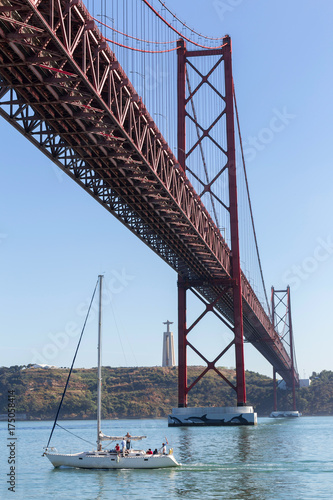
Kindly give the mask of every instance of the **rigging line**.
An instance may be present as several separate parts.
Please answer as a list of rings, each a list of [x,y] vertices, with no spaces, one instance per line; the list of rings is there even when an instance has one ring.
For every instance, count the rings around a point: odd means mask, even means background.
[[[258,245],[256,233],[254,223],[254,219],[253,215],[248,182],[246,170],[244,154],[241,134],[240,129],[239,117],[236,99],[234,81],[233,82],[233,94],[235,106],[237,126],[240,144],[241,150],[242,161],[245,179],[246,188],[249,205],[252,227],[253,231],[256,250],[259,266],[261,278],[265,296],[267,306],[270,316],[271,313],[267,295],[260,258]]]
[[[93,17],[92,18],[93,20],[107,28],[108,28],[117,33],[131,39],[142,42],[153,44],[173,44],[177,42],[177,40],[163,42],[159,41],[155,41],[147,40],[135,37],[128,34],[120,31],[109,25],[104,23],[98,19]]]
[[[205,46],[198,43],[190,39],[184,35],[183,35],[167,21],[153,8],[147,0],[142,0],[155,14],[158,18],[164,22],[167,26],[180,36],[180,37],[197,46],[206,49],[212,49],[212,47]],[[223,44],[223,45],[213,47],[214,49],[218,49],[223,47],[227,44]]]
[[[81,440],[86,442],[92,445],[93,446],[95,446],[95,444],[83,438],[82,437],[75,434],[67,429],[63,427],[57,423],[56,426],[71,434],[79,439],[81,439]]]
[[[127,366],[128,364],[128,360],[127,360],[123,344],[122,342],[118,324],[115,313],[112,303],[112,301],[110,301],[110,306],[112,313],[118,336],[118,337],[121,347],[126,364]],[[132,355],[136,364],[137,364],[137,361],[134,353],[129,342],[127,343],[129,344],[131,351]],[[127,341],[129,340],[127,339],[126,339]]]
[[[166,3],[161,1],[162,0],[158,0],[161,5],[179,22],[186,28],[203,38],[210,40],[221,40],[224,38],[222,37],[216,37],[218,38],[210,37],[206,36],[196,31],[192,28],[190,28],[187,24],[177,17],[177,15],[172,12],[166,5]]]
[[[171,49],[169,49],[158,51],[153,51],[141,49],[139,49],[125,45],[124,45],[113,40],[108,38],[105,38],[106,41],[113,43],[123,48],[129,49],[138,52],[155,54],[156,53],[164,53],[171,52],[178,49],[179,47],[177,46]]]
[[[193,95],[190,100],[193,114],[195,121],[197,136],[200,141],[199,143],[199,147],[205,172],[207,183],[209,183],[209,179],[206,161],[205,159],[203,147],[202,142],[202,140],[200,140],[200,133],[198,125],[197,117],[195,108],[193,100]],[[217,227],[219,227],[219,222],[215,207],[215,205],[211,191],[210,192],[210,188],[209,191],[212,206],[215,217]],[[188,73],[186,70],[186,77],[189,93],[189,95],[192,95],[192,91],[189,79]]]
[[[95,287],[90,303],[84,323],[80,336],[76,349],[70,370],[62,396],[56,415],[55,419],[50,435],[46,448],[48,448],[50,442],[54,431],[63,401],[65,396],[69,381],[73,368],[76,358],[78,351],[82,338],[88,318],[92,304],[95,294],[99,280],[99,278],[96,283]]]
[[[120,342],[121,348],[123,352],[123,355],[125,359],[126,365],[128,364],[120,334],[113,306],[111,301],[110,303],[111,309],[116,327],[118,336]],[[130,347],[132,355],[134,359],[136,365],[137,367],[137,361],[131,345],[128,341],[128,339],[126,339]],[[128,377],[130,381],[133,390],[134,392],[134,381],[131,375],[131,373],[128,373]]]

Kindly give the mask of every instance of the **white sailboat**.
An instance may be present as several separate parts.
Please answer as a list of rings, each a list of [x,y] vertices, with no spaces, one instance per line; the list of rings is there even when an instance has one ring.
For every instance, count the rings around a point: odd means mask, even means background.
[[[97,411],[97,446],[96,450],[86,451],[70,454],[59,453],[54,447],[47,447],[43,455],[47,457],[55,468],[63,466],[68,467],[92,469],[150,469],[159,468],[176,467],[180,465],[175,458],[171,448],[168,453],[164,445],[163,451],[152,454],[142,450],[132,449],[128,449],[124,446],[122,451],[114,449],[103,449],[102,444],[103,441],[115,442],[116,441],[120,442],[127,438],[124,436],[106,436],[101,430],[101,383],[102,379],[101,374],[101,329],[102,307],[102,286],[103,276],[99,275],[99,316],[98,339],[98,378]],[[146,436],[126,436],[132,441],[138,441],[147,437]]]

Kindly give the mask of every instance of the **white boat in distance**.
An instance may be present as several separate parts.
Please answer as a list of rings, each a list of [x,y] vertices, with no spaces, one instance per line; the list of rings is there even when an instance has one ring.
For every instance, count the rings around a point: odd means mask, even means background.
[[[180,466],[174,457],[172,447],[167,454],[165,445],[162,452],[148,453],[143,450],[128,449],[124,446],[122,451],[114,449],[102,449],[102,442],[107,441],[112,442],[117,441],[119,442],[127,438],[131,441],[137,441],[146,438],[146,436],[116,436],[108,436],[102,433],[101,428],[101,330],[102,304],[102,284],[103,276],[99,275],[99,316],[98,339],[98,373],[97,418],[97,449],[92,451],[69,454],[60,453],[53,447],[48,447],[52,436],[53,430],[56,424],[57,416],[54,424],[48,444],[43,455],[47,457],[55,468],[63,466],[67,467],[93,469],[149,469],[175,467]],[[58,412],[61,406],[61,403]]]

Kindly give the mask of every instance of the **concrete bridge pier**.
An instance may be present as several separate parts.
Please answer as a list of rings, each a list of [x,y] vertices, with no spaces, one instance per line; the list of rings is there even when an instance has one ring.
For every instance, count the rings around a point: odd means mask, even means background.
[[[255,413],[252,406],[234,407],[193,407],[173,408],[171,413],[168,417],[168,427],[193,426],[224,426],[247,425],[257,425],[257,413]]]

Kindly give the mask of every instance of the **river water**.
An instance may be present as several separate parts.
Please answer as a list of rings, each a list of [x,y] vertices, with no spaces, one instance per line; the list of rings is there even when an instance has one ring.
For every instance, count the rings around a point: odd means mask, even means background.
[[[158,448],[167,437],[177,459],[183,465],[175,469],[149,470],[94,470],[54,469],[48,459],[41,456],[52,426],[52,422],[16,422],[15,436],[18,440],[9,440],[7,422],[0,422],[1,450],[1,482],[0,493],[1,499],[30,500],[68,500],[143,499],[150,498],[173,499],[280,500],[333,499],[333,417],[303,417],[292,419],[279,419],[259,418],[257,427],[168,428],[165,419],[119,420],[103,422],[102,430],[107,434],[121,435],[127,432],[148,436],[142,443],[142,448]],[[60,451],[69,452],[86,451],[94,447],[57,427],[51,443]],[[68,421],[59,423],[70,431],[91,442],[96,440],[95,421]],[[8,490],[7,475],[9,471],[8,456],[11,442],[15,461],[15,491]]]

